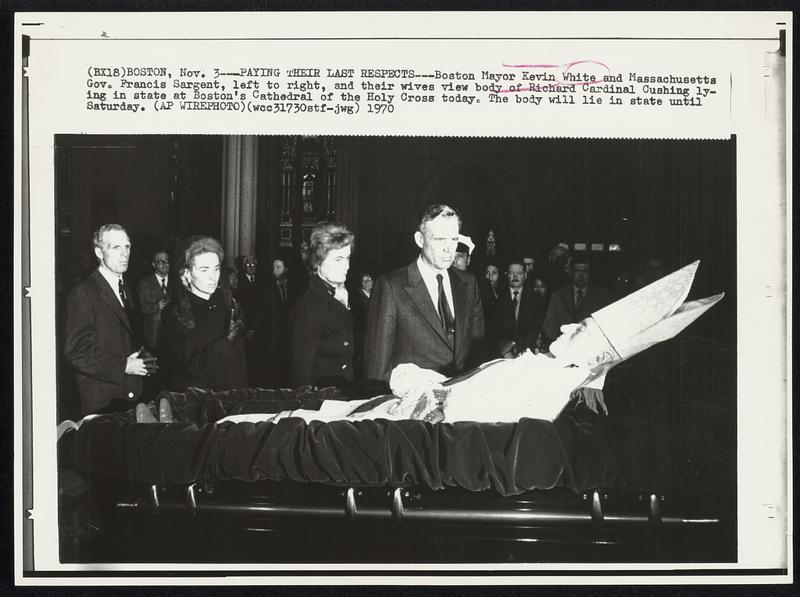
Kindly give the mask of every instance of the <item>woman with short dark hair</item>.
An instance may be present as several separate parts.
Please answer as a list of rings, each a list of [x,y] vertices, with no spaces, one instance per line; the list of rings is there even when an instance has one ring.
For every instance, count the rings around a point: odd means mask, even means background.
[[[292,385],[296,387],[304,385],[350,385],[354,379],[353,368],[354,342],[353,319],[345,286],[355,236],[346,226],[336,223],[324,223],[316,226],[311,233],[308,255],[308,264],[311,271],[309,286],[296,302],[290,314],[290,330]]]
[[[174,297],[164,312],[163,331],[165,357],[168,361],[172,380],[171,389],[182,391],[189,387],[198,387],[219,390],[248,387],[243,341],[246,329],[239,306],[228,289],[218,287],[223,250],[218,241],[208,236],[193,236],[181,241],[175,249],[172,274],[174,283],[170,284]]]

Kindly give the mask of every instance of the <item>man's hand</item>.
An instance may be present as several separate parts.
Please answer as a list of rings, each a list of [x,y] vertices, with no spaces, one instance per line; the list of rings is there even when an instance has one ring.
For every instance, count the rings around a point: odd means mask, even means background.
[[[146,360],[151,363],[155,361],[155,357],[150,357],[140,358],[140,350],[137,351],[128,356],[126,362],[125,373],[131,375],[146,376],[149,372]]]
[[[165,298],[163,298],[158,301],[159,309],[159,310],[163,310],[166,306],[168,304],[168,300]]]

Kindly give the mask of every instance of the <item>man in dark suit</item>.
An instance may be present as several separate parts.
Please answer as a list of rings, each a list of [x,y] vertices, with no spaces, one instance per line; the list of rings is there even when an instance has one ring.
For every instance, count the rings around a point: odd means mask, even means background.
[[[484,317],[485,339],[485,348],[483,352],[487,358],[495,354],[500,336],[501,329],[500,304],[502,295],[505,290],[505,284],[500,281],[500,267],[494,262],[487,262],[484,268],[484,276],[477,278],[480,291]]]
[[[543,329],[544,340],[548,345],[561,334],[561,326],[570,323],[578,323],[611,302],[611,298],[608,292],[600,286],[591,283],[591,271],[588,257],[584,254],[578,254],[573,257],[570,265],[571,283],[556,291],[552,294],[544,320]]]
[[[244,255],[237,258],[238,281],[235,296],[244,313],[245,321],[250,331],[257,331],[263,323],[264,315],[265,281],[257,270],[258,261],[254,255]]]
[[[409,363],[450,376],[465,370],[473,342],[484,336],[484,323],[479,289],[475,277],[459,270],[450,269],[459,239],[460,217],[454,209],[445,205],[431,205],[422,215],[414,239],[420,250],[419,258],[409,265],[379,277],[371,296],[365,335],[365,377],[372,379],[389,380],[393,368],[402,363]]]
[[[80,394],[80,416],[86,415],[108,406],[113,401],[135,401],[142,394],[142,378],[155,369],[155,359],[140,353],[140,341],[131,291],[122,276],[127,271],[131,244],[125,229],[117,224],[106,224],[97,229],[93,237],[94,251],[99,263],[98,268],[69,292],[66,305],[65,356],[74,370]]]
[[[527,348],[533,350],[536,346],[536,341],[542,327],[543,319],[543,307],[541,299],[526,282],[528,271],[522,259],[511,259],[508,264],[507,270],[508,288],[504,290],[500,296],[499,308],[501,325],[500,344],[504,346],[496,356],[500,356],[504,353],[508,352],[507,347],[513,342],[513,350],[515,354],[523,353]]]
[[[353,316],[355,349],[353,363],[354,367],[355,381],[361,381],[364,377],[364,365],[363,361],[364,347],[364,340],[367,316],[370,298],[374,284],[374,274],[370,271],[363,271],[358,278],[358,282],[349,294],[351,311]]]
[[[258,259],[253,255],[240,255],[236,261],[238,275],[236,288],[234,296],[242,309],[247,330],[245,341],[245,349],[248,377],[248,383],[252,386],[268,386],[268,356],[266,352],[266,337],[265,328],[267,308],[266,304],[267,288],[265,277],[258,269]]]
[[[289,330],[288,321],[290,309],[300,294],[295,283],[290,277],[289,256],[282,253],[275,254],[271,262],[272,270],[266,295],[266,305],[263,306],[265,314],[265,323],[261,339],[263,350],[267,363],[265,374],[265,385],[272,387],[290,387],[292,378],[291,373],[291,360],[289,356]]]
[[[168,254],[163,251],[158,251],[153,254],[152,265],[154,272],[145,276],[139,280],[137,291],[139,306],[142,317],[142,333],[147,346],[157,351],[159,343],[159,337],[161,330],[161,314],[168,301],[169,294],[168,289],[168,277],[170,264]]]

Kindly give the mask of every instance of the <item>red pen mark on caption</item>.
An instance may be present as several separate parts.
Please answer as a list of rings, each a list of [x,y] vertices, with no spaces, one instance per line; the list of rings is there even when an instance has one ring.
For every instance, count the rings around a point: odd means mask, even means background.
[[[498,89],[496,93],[513,93],[527,91],[561,90],[566,85],[586,86],[600,83],[604,81],[606,75],[602,73],[603,69],[610,76],[612,71],[605,63],[595,60],[578,60],[563,64],[502,64],[504,68],[525,69],[537,69],[541,70],[554,69],[562,69],[562,79],[557,79],[554,74],[549,72],[539,73],[523,71],[521,82],[504,89]],[[583,71],[575,73],[572,69],[580,66],[588,66],[599,67],[600,73],[596,74]],[[497,79],[506,78],[502,75],[498,75]],[[523,86],[525,82],[529,83],[527,87]]]

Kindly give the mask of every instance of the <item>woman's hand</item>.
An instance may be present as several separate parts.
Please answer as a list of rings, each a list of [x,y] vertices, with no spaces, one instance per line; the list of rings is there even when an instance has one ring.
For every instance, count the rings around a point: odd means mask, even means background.
[[[240,319],[232,317],[229,323],[227,335],[227,339],[231,342],[235,342],[239,338],[244,336],[247,332],[246,326],[244,322]]]

